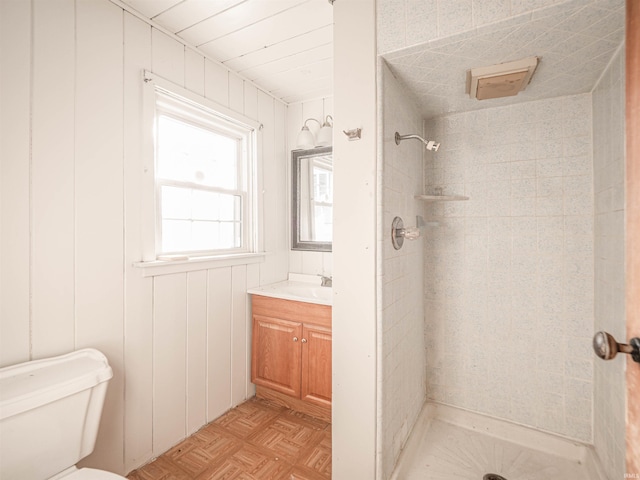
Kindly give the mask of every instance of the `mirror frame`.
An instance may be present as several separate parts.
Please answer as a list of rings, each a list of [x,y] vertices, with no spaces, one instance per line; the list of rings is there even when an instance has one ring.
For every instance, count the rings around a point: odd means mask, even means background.
[[[291,238],[292,240],[291,249],[296,250],[326,252],[332,252],[332,242],[308,241],[301,241],[299,238],[299,228],[300,224],[299,215],[299,171],[300,159],[320,155],[325,155],[332,152],[332,146],[327,147],[322,147],[306,150],[294,150],[291,152],[292,158],[292,175],[291,220]]]

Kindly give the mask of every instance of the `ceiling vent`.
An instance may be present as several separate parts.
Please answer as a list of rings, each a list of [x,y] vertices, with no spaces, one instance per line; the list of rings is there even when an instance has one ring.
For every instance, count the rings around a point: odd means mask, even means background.
[[[521,60],[485,67],[481,67],[472,69],[467,72],[467,92],[471,98],[475,98],[481,100],[511,96],[517,95],[520,91],[524,90],[529,83],[538,63],[538,57],[533,56]]]

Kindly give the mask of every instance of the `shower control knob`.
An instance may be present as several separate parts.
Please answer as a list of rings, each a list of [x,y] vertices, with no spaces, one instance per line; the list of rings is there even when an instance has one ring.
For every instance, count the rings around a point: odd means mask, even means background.
[[[635,337],[630,340],[629,344],[618,343],[613,336],[608,333],[603,331],[598,331],[593,338],[593,347],[594,351],[598,357],[604,360],[612,360],[619,352],[622,353],[630,354],[635,362],[640,363],[640,338]]]

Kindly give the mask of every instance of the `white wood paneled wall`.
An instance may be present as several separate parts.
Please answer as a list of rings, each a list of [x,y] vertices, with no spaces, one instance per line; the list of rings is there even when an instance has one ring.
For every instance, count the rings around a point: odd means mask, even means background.
[[[291,164],[291,151],[297,148],[295,143],[298,135],[306,119],[311,118],[323,122],[327,115],[333,116],[333,97],[325,97],[308,101],[289,104],[287,110],[287,137],[289,141],[287,166],[290,180]],[[332,252],[321,252],[290,250],[289,267],[289,272],[313,275],[332,275]],[[318,126],[313,122],[309,122],[310,129],[316,128],[316,133]],[[289,211],[291,211],[291,193],[289,193]],[[289,179],[288,192],[291,192],[291,183]],[[291,245],[291,239],[287,238],[289,245]]]
[[[286,279],[289,259],[288,244],[286,106],[248,82],[107,0],[0,1],[2,85],[1,199],[1,277],[0,366],[64,353],[84,347],[96,347],[106,354],[113,368],[96,451],[83,463],[123,474],[145,463],[254,393],[249,374],[250,321],[247,288]],[[140,195],[142,188],[142,73],[145,69],[262,123],[261,220],[266,257],[265,262],[143,278],[141,270],[131,265],[142,258]]]

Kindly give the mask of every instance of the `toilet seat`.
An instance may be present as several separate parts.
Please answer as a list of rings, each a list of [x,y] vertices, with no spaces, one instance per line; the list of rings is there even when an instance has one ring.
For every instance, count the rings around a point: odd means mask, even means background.
[[[82,468],[74,471],[69,474],[62,477],[56,477],[62,480],[126,480],[125,477],[106,471],[88,468]]]

